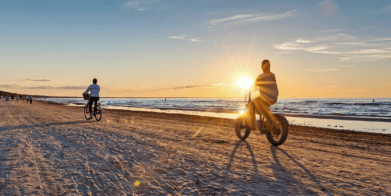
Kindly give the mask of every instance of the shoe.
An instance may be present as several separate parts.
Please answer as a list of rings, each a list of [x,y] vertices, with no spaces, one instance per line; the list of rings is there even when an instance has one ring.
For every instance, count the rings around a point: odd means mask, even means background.
[[[91,115],[87,120],[89,120],[93,118]]]

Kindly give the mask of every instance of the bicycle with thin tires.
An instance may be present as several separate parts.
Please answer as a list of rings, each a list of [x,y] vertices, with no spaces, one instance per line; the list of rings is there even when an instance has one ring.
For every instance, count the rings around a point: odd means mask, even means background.
[[[95,121],[100,121],[102,117],[101,103],[97,103],[96,106],[94,103],[94,109],[93,107],[92,116],[97,120]],[[90,120],[89,116],[90,117],[91,116],[89,110],[89,106],[88,101],[86,105],[84,108],[84,115],[86,119],[86,120]],[[84,101],[85,100],[90,100],[91,96],[88,94],[83,94]]]

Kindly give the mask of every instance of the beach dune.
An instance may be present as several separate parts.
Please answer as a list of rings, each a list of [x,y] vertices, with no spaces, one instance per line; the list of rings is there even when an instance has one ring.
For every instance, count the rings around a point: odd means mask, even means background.
[[[83,108],[75,107],[68,107],[42,102],[30,104],[0,100],[0,144],[1,150],[0,191],[2,195],[151,195],[291,195],[391,195],[391,143],[389,135],[295,126],[291,126],[287,141],[280,147],[271,146],[264,135],[252,133],[246,141],[241,141],[234,135],[233,120],[173,114],[166,114],[130,111],[104,110],[103,117],[100,122],[84,120]]]

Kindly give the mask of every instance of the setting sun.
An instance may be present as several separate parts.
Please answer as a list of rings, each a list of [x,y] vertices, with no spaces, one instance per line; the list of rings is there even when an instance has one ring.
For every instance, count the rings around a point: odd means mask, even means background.
[[[252,82],[250,78],[245,76],[241,77],[238,81],[238,86],[244,89],[245,89],[249,88],[252,84]]]

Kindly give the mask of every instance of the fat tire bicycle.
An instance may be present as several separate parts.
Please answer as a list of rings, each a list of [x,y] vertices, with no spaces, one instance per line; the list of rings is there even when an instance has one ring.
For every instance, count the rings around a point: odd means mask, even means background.
[[[259,123],[257,127],[261,134],[266,134],[267,139],[272,145],[277,146],[282,145],[286,140],[288,136],[288,130],[289,124],[287,120],[283,115],[279,114],[274,114],[275,121],[271,123],[268,121],[272,121],[264,114],[260,114],[260,119]],[[245,113],[236,120],[235,125],[235,133],[239,139],[244,140],[249,136],[251,131],[250,127],[246,125],[245,117],[247,119],[247,113]],[[248,101],[246,94],[245,103],[251,103],[251,90],[248,95]],[[248,104],[245,106],[248,107]]]

